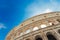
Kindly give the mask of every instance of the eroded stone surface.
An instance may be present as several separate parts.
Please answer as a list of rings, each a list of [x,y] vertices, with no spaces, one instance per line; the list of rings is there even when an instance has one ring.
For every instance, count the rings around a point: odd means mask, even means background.
[[[43,40],[48,40],[47,34],[48,32],[53,35],[54,35],[54,37],[58,40],[60,40],[60,33],[59,35],[58,30],[60,30],[60,12],[52,12],[50,13],[49,13],[38,15],[27,20],[22,23],[10,31],[6,38],[6,40],[36,40],[35,36],[36,37],[38,34],[42,39]]]

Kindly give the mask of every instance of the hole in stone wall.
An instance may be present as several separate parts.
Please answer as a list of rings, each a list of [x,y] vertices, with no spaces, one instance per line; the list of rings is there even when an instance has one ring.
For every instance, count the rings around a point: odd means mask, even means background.
[[[34,27],[33,30],[34,31],[40,29],[38,27]]]
[[[26,29],[26,34],[32,31],[29,29],[27,31]]]
[[[60,19],[57,19],[58,22],[60,22]]]
[[[60,28],[58,31],[59,35],[60,33]]]
[[[25,40],[29,40],[31,39],[27,39]]]
[[[43,40],[38,34],[35,38],[35,40]]]
[[[43,25],[42,23],[41,28],[43,28],[47,27],[44,23]]]
[[[51,34],[49,33],[51,32],[47,33],[47,36],[48,40],[58,40]]]
[[[60,14],[55,14],[58,15]]]

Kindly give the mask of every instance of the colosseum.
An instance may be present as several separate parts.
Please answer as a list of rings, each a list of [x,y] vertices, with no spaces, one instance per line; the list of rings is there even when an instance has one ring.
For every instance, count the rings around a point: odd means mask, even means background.
[[[33,17],[26,20],[16,27],[11,30],[6,37],[6,39],[4,40],[60,40],[60,12],[48,12],[50,13],[41,14]]]

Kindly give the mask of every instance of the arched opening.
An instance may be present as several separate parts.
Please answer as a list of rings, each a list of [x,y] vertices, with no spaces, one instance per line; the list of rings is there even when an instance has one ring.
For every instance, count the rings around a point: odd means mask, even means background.
[[[38,27],[34,27],[33,30],[34,31],[38,30],[39,28]]]
[[[31,39],[27,39],[25,40],[29,40]]]
[[[47,36],[48,40],[58,40],[51,34],[49,33],[51,32],[47,33]]]
[[[44,28],[48,26],[44,24],[43,24],[42,23],[41,28]]]
[[[60,28],[58,31],[59,35],[60,33]]]
[[[38,34],[35,38],[35,40],[42,40],[42,39]]]

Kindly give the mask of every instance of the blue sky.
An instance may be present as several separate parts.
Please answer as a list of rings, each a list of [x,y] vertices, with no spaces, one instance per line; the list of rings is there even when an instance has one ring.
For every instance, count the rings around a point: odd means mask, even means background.
[[[5,40],[5,38],[9,31],[13,29],[11,28],[13,28],[18,25],[25,20],[33,16],[45,13],[47,12],[60,11],[60,0],[0,0],[0,40]]]

